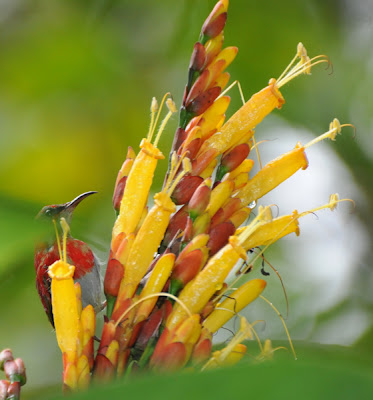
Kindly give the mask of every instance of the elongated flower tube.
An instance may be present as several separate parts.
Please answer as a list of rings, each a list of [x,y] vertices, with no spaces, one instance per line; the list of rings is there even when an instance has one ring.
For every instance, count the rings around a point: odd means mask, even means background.
[[[236,314],[253,301],[260,295],[266,286],[266,281],[259,279],[255,279],[247,282],[235,291],[225,300],[220,304],[218,304],[216,308],[206,319],[203,323],[203,327],[207,328],[211,333],[215,333],[220,328]]]
[[[88,305],[83,311],[81,304],[81,289],[79,283],[74,283],[73,278],[75,267],[66,262],[66,240],[69,229],[67,222],[62,217],[61,222],[64,235],[62,253],[60,249],[60,259],[55,262],[49,267],[48,272],[51,279],[51,287],[52,309],[54,320],[57,341],[63,355],[63,379],[65,387],[69,389],[82,388],[87,387],[90,381],[90,371],[93,366],[94,349],[93,346],[93,338],[95,331],[95,313],[92,306]]]
[[[127,235],[135,231],[148,198],[149,191],[151,186],[158,159],[164,159],[164,157],[160,150],[153,146],[150,142],[145,139],[144,138],[140,146],[141,150],[135,160],[130,173],[127,179],[126,187],[123,194],[120,209],[120,213],[114,227],[113,233],[115,236],[121,232],[123,232]]]
[[[239,196],[243,204],[247,205],[251,203],[251,202],[260,198],[291,176],[300,169],[305,169],[308,165],[308,161],[305,153],[305,149],[302,145],[298,144],[293,150],[281,156],[268,164],[257,173],[240,191]]]
[[[150,141],[153,135],[156,123],[151,125],[147,139],[143,139],[140,145],[141,150],[134,162],[129,173],[121,202],[119,215],[115,223],[113,231],[113,237],[117,236],[121,231],[127,235],[134,232],[139,222],[148,198],[149,191],[153,180],[154,173],[158,160],[165,159],[162,153],[157,147],[160,135],[163,131],[164,127],[171,116],[176,110],[173,103],[170,98],[167,102],[170,111],[161,125],[153,145]],[[151,109],[153,117],[157,108],[153,101]]]
[[[114,187],[113,202],[113,206],[116,211],[119,212],[124,190],[128,176],[133,165],[136,155],[133,149],[129,146],[126,159],[118,173],[117,179]]]
[[[204,269],[198,274],[196,278],[187,285],[181,292],[179,296],[180,300],[189,309],[191,313],[200,313],[213,294],[222,287],[224,281],[228,274],[240,257],[246,258],[246,252],[241,246],[240,240],[236,237],[231,237],[228,244],[213,257],[209,261]],[[185,311],[178,303],[175,307],[168,320],[166,325],[170,330],[183,320],[186,316]]]
[[[52,279],[52,284],[51,288],[52,294],[52,306],[56,332],[57,341],[62,353],[64,354],[64,370],[65,368],[64,380],[67,385],[72,388],[77,387],[77,376],[74,365],[77,360],[77,344],[79,332],[79,320],[78,307],[76,299],[73,277],[75,267],[70,265],[60,259],[52,265],[49,270],[49,274]]]
[[[184,159],[184,169],[174,181],[174,177],[180,165],[174,161],[174,167],[166,185],[163,191],[154,196],[154,200],[155,204],[149,212],[137,234],[127,259],[125,272],[118,295],[124,298],[132,297],[138,285],[145,274],[153,258],[154,254],[160,245],[169,223],[171,214],[177,209],[170,197],[175,187],[185,174],[189,172],[190,166],[188,159]]]
[[[148,280],[147,281],[141,293],[139,300],[143,300],[157,292],[161,292],[167,281],[171,273],[173,266],[174,266],[175,256],[174,254],[166,254],[161,256],[155,265]],[[148,317],[150,313],[153,309],[157,301],[157,297],[153,297],[141,302],[136,312],[136,315],[134,323],[140,322]]]

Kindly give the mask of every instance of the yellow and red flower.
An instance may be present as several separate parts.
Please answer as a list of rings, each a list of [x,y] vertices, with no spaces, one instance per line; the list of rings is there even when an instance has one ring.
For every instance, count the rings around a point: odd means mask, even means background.
[[[264,166],[254,176],[250,175],[254,162],[249,156],[255,144],[254,129],[274,108],[281,108],[285,102],[280,90],[287,82],[301,74],[308,74],[317,63],[328,63],[327,57],[320,56],[310,59],[303,45],[299,43],[296,55],[279,79],[271,79],[266,87],[254,95],[225,122],[225,116],[230,100],[223,91],[230,77],[226,70],[237,54],[237,47],[223,47],[223,31],[227,16],[228,0],[220,0],[203,25],[199,41],[194,46],[176,132],[169,160],[169,167],[162,190],[154,196],[154,204],[149,210],[147,204],[157,164],[165,158],[158,146],[159,139],[171,115],[177,111],[175,105],[167,93],[159,106],[154,98],[151,105],[151,123],[147,137],[142,140],[138,154],[131,148],[117,178],[113,199],[117,217],[113,230],[110,252],[104,287],[107,303],[106,316],[98,350],[94,357],[95,314],[92,308],[81,309],[79,289],[72,279],[74,267],[68,264],[64,255],[48,269],[52,280],[52,305],[58,343],[64,356],[64,384],[73,389],[88,385],[92,371],[96,379],[106,380],[132,369],[176,370],[187,365],[203,369],[235,363],[242,358],[246,350],[243,341],[254,336],[253,326],[241,316],[241,326],[229,344],[222,350],[212,352],[212,335],[245,307],[260,296],[268,283],[263,279],[246,280],[246,275],[262,252],[250,256],[252,250],[261,246],[265,248],[289,233],[299,234],[298,218],[321,208],[333,209],[339,200],[333,195],[327,204],[310,211],[272,218],[270,207],[258,207],[255,217],[246,223],[259,199],[297,172],[308,167],[306,148],[326,138],[334,140],[343,125],[334,119],[328,132],[306,145],[297,143],[293,149]],[[261,357],[272,355],[271,343],[267,341]],[[169,109],[155,134],[164,103]],[[237,276],[233,284],[227,281],[228,274],[235,270]]]

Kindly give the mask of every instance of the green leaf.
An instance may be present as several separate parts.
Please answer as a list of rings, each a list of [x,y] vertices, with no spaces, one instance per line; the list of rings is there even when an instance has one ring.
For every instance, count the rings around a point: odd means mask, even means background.
[[[178,400],[191,399],[237,399],[250,398],[263,400],[268,399],[298,398],[303,400],[328,399],[371,399],[373,394],[373,365],[359,353],[350,348],[337,346],[305,345],[297,344],[298,360],[291,359],[290,354],[277,352],[274,360],[258,364],[252,363],[249,358],[234,367],[207,371],[202,373],[186,372],[164,375],[156,375],[133,378],[132,382],[117,382],[111,385],[98,386],[86,392],[77,393],[68,398],[73,399],[88,400],[114,398],[163,400],[172,397]],[[63,399],[62,396],[55,399]]]

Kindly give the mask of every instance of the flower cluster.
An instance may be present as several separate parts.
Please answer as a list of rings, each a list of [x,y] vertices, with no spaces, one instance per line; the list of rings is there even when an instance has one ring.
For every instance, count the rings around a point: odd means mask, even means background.
[[[252,96],[227,122],[224,117],[230,101],[224,90],[230,77],[226,69],[238,53],[236,47],[223,48],[224,28],[227,16],[228,0],[220,0],[203,25],[199,41],[195,44],[189,66],[188,78],[179,115],[179,121],[169,159],[169,166],[162,190],[154,196],[154,205],[148,209],[147,203],[158,161],[165,158],[158,146],[160,136],[177,107],[167,93],[160,104],[153,98],[151,106],[151,121],[148,135],[142,140],[138,154],[131,148],[117,178],[113,199],[117,217],[113,230],[110,252],[104,283],[106,302],[106,316],[96,355],[93,346],[96,313],[91,304],[82,309],[81,288],[75,276],[73,249],[66,248],[69,227],[65,219],[61,219],[64,235],[62,243],[58,237],[59,259],[48,267],[53,317],[58,343],[63,354],[65,387],[73,389],[87,386],[92,378],[105,381],[135,370],[175,370],[187,366],[204,369],[237,362],[245,354],[246,348],[243,341],[256,335],[252,325],[242,317],[239,330],[225,348],[212,352],[212,337],[224,324],[261,295],[266,286],[265,279],[247,279],[248,273],[266,248],[282,237],[291,233],[299,234],[298,221],[300,217],[323,208],[333,209],[340,200],[333,194],[328,203],[313,210],[273,218],[270,207],[258,207],[254,217],[250,216],[258,200],[296,172],[307,167],[306,148],[326,138],[334,140],[342,125],[335,119],[325,134],[305,145],[298,143],[294,148],[261,168],[254,176],[250,176],[254,162],[249,156],[255,145],[254,129],[274,108],[281,108],[285,101],[279,89],[299,74],[309,74],[313,65],[329,62],[327,56],[308,57],[305,47],[300,43],[294,58],[279,78],[270,80],[268,86]],[[262,359],[274,352],[269,341],[263,345],[259,342]],[[235,282],[227,282],[228,273],[236,271]],[[159,122],[165,104],[168,109],[166,116]],[[60,216],[54,207],[53,216]]]
[[[0,400],[8,400],[6,399],[18,400],[20,397],[21,386],[23,386],[26,382],[26,376],[25,367],[22,359],[20,358],[14,359],[11,349],[5,349],[0,352],[0,370],[4,371],[7,379],[5,380],[0,380]]]

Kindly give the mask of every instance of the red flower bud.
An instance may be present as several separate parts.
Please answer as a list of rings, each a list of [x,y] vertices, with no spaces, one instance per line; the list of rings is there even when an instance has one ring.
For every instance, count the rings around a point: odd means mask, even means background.
[[[209,233],[210,237],[207,246],[210,250],[210,256],[212,256],[223,247],[228,243],[228,238],[233,235],[236,229],[232,222],[224,222],[211,229]]]
[[[117,297],[118,295],[119,289],[124,273],[124,268],[122,264],[117,260],[112,258],[108,261],[107,270],[105,275],[104,286],[104,291],[106,296],[110,296]]]
[[[6,399],[19,399],[20,395],[20,386],[19,382],[14,382],[9,384],[7,395]]]
[[[111,362],[105,355],[101,354],[97,354],[95,359],[94,376],[100,379],[100,381],[109,381],[114,377],[115,373],[115,368],[113,364]]]
[[[7,399],[8,398],[7,393],[8,395],[8,390],[10,383],[8,380],[0,380],[0,399],[3,400]]]
[[[191,160],[193,160],[197,154],[201,146],[201,138],[194,138],[185,148],[182,148],[183,152],[186,151],[187,153],[187,157]]]
[[[212,148],[213,149],[209,149],[201,154],[196,159],[192,161],[192,174],[197,176],[201,174],[218,155],[218,151],[217,150]]]
[[[178,184],[173,192],[172,197],[173,202],[177,205],[187,204],[191,198],[193,194],[201,183],[203,182],[203,178],[196,176],[188,175],[184,176]]]
[[[220,94],[221,92],[221,88],[216,86],[209,89],[201,93],[194,99],[188,104],[186,108],[187,112],[195,116],[200,115],[206,111]]]
[[[221,180],[226,173],[232,171],[236,168],[246,159],[249,154],[250,150],[250,146],[246,143],[241,143],[228,152],[223,155],[217,174],[217,180]]]
[[[190,69],[194,71],[201,71],[205,64],[206,55],[205,48],[201,43],[197,42],[194,46],[189,66],[189,70]]]
[[[212,346],[212,335],[206,330],[208,329],[203,329],[201,333],[200,337],[193,350],[193,352],[191,358],[193,364],[195,365],[197,364],[201,364],[206,361],[211,356]]]
[[[187,360],[187,353],[186,348],[184,344],[180,342],[175,342],[167,345],[162,352],[159,352],[156,358],[151,357],[150,365],[154,368],[159,371],[173,371],[177,370],[181,368],[186,364]]]
[[[210,38],[216,37],[223,29],[225,25],[227,17],[226,6],[220,1],[219,1],[205,21],[201,30],[201,34],[209,37]]]
[[[211,179],[207,179],[200,185],[194,193],[189,202],[188,208],[189,210],[189,216],[194,220],[205,211],[208,204],[210,200],[211,190]]]
[[[203,252],[199,249],[195,249],[181,257],[179,256],[176,260],[174,268],[171,279],[177,280],[184,286],[197,275],[201,268],[204,260],[204,256]]]
[[[157,334],[162,321],[164,316],[164,312],[161,308],[151,314],[147,320],[143,324],[136,342],[136,347],[144,349],[151,338]]]
[[[185,230],[185,227],[187,223],[188,217],[188,209],[186,205],[179,210],[171,217],[170,222],[163,239],[161,252],[162,251],[170,244],[170,243],[174,238],[178,231],[180,231],[181,232]]]
[[[2,370],[4,368],[4,364],[8,361],[12,361],[13,359],[13,357],[11,349],[5,349],[0,352],[0,370]]]
[[[184,104],[187,109],[188,109],[189,104],[208,88],[207,87],[207,86],[209,82],[210,74],[209,70],[207,69],[202,72],[202,73],[194,83],[189,92]]]
[[[172,151],[177,151],[184,141],[186,139],[187,135],[185,131],[185,130],[180,127],[176,130],[172,146]]]
[[[113,196],[113,206],[116,211],[119,212],[120,208],[120,206],[127,179],[129,177],[125,176],[120,179],[115,188],[115,190]]]

